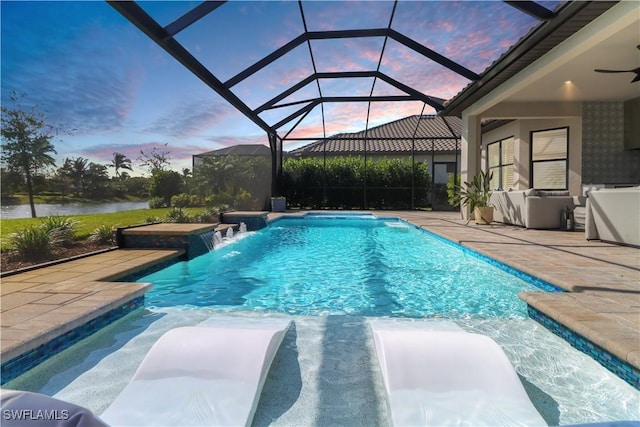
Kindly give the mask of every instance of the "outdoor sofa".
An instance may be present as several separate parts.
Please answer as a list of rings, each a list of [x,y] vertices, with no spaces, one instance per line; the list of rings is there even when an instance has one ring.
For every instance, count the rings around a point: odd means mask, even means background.
[[[572,209],[581,202],[570,195],[568,191],[548,191],[529,189],[527,190],[493,191],[490,196],[489,204],[494,207],[494,221],[534,229],[561,229],[561,214],[563,209],[567,208]]]
[[[587,240],[593,240],[597,239],[615,243],[640,247],[640,186],[624,188],[605,188],[588,193],[586,213],[586,224],[585,231]]]

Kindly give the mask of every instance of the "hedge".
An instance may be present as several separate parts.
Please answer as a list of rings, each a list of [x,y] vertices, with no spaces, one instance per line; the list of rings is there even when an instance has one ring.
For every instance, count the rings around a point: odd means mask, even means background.
[[[429,205],[431,182],[426,162],[414,164],[414,176],[412,181],[412,162],[408,159],[395,158],[367,159],[365,167],[364,157],[349,156],[323,159],[317,158],[286,159],[283,164],[283,184],[289,207],[347,209],[353,208],[404,209],[412,207],[412,183],[414,183],[414,207],[424,207]],[[364,205],[365,177],[366,175],[366,206]]]

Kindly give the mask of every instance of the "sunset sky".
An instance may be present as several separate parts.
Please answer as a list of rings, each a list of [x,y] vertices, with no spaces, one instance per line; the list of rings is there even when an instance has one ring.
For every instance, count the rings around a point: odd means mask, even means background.
[[[106,3],[101,1],[1,1],[1,76],[2,104],[10,107],[9,94],[13,90],[26,93],[25,106],[36,104],[49,121],[67,131],[54,139],[59,165],[65,157],[84,157],[98,163],[109,163],[114,151],[122,152],[134,161],[134,174],[144,172],[135,165],[140,151],[168,144],[174,170],[191,166],[191,155],[237,144],[268,143],[264,132],[225,101]],[[400,1],[393,18],[392,28],[479,74],[537,23],[533,18],[501,2]],[[223,82],[304,32],[297,1],[267,2],[230,1],[175,36],[178,41]],[[426,94],[448,100],[471,82],[396,42],[388,40],[379,71]],[[393,1],[314,1],[301,3],[309,31],[388,27]],[[313,73],[309,46],[305,43],[231,89],[253,109]],[[377,69],[384,37],[311,41],[317,72],[369,70]],[[364,129],[368,103],[335,103],[324,105],[326,135]],[[319,82],[323,96],[370,95],[374,79],[327,79]],[[421,112],[422,102],[405,103],[372,103],[369,127]],[[200,3],[189,1],[139,2],[142,7],[164,27]],[[321,109],[318,105],[290,136],[316,138],[323,136]],[[318,86],[313,82],[281,103],[319,97]],[[302,106],[298,105],[260,114],[271,125]],[[373,95],[398,95],[402,92],[377,79]],[[539,2],[552,11],[559,2]],[[278,130],[281,137],[288,132],[290,125]],[[284,147],[289,150],[302,144],[293,142]],[[428,105],[424,113],[435,113]]]

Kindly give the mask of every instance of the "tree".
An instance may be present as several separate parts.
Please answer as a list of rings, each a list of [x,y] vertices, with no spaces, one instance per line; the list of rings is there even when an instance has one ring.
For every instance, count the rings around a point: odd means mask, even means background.
[[[160,171],[155,172],[151,179],[149,187],[149,194],[150,198],[159,197],[164,200],[166,206],[170,206],[171,197],[175,195],[183,192],[184,186],[182,177],[178,172],[170,170],[166,171]]]
[[[126,169],[132,172],[132,164],[130,159],[125,156],[127,155],[117,152],[113,152],[113,158],[109,167],[113,167],[115,170],[115,176],[119,178],[120,176],[119,169]]]
[[[31,211],[31,216],[35,218],[36,214],[33,196],[34,192],[33,184],[34,176],[46,166],[55,166],[55,161],[52,155],[57,153],[51,141],[53,137],[53,127],[45,122],[43,115],[37,111],[37,106],[32,107],[30,111],[23,110],[18,100],[26,95],[19,95],[14,92],[9,96],[11,100],[17,104],[16,108],[1,107],[1,134],[3,142],[3,149],[2,156],[9,169],[20,174],[24,180]]]
[[[17,192],[22,188],[23,184],[23,180],[21,174],[17,173],[19,172],[12,171],[1,167],[0,172],[0,193],[3,198],[9,197]]]
[[[131,177],[121,182],[126,188],[126,193],[139,197],[148,197],[149,193],[149,178],[141,177]]]
[[[144,167],[148,169],[152,176],[161,171],[164,171],[170,164],[170,150],[154,147],[151,151],[146,153],[142,149],[140,152],[140,156],[137,160],[140,162],[140,166]],[[166,147],[169,145],[166,143],[162,146]]]
[[[182,171],[182,176],[184,184],[185,190],[188,194],[191,190],[191,184],[193,176],[192,175],[192,171],[188,168],[183,168]]]
[[[58,171],[59,174],[72,180],[77,196],[79,196],[81,191],[85,191],[85,180],[89,165],[89,160],[82,157],[76,158],[66,158],[62,167]]]
[[[101,164],[97,164],[92,162],[88,166],[84,178],[84,182],[85,186],[84,191],[87,196],[93,198],[97,198],[106,196],[109,189],[109,176],[107,167]]]

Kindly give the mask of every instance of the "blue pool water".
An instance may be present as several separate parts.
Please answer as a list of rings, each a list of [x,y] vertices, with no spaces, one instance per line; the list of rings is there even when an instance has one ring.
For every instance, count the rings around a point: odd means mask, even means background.
[[[338,217],[321,215],[307,216],[303,218],[280,219],[258,232],[192,260],[174,264],[160,271],[143,276],[137,281],[154,283],[153,289],[146,295],[148,307],[207,307],[246,311],[273,312],[301,315],[351,314],[365,316],[438,317],[455,318],[526,318],[526,305],[516,295],[523,291],[542,291],[538,287],[489,263],[461,247],[449,243],[407,223],[393,218],[379,218],[363,215]]]
[[[521,290],[540,291],[523,276],[509,274],[471,252],[399,220],[349,217],[342,220],[323,215],[305,219],[278,220],[266,228],[188,262],[181,262],[139,280],[154,282],[155,288],[147,297],[147,308],[133,312],[37,366],[4,386],[8,388],[38,392],[87,407],[99,415],[109,406],[135,373],[147,352],[164,333],[177,327],[196,325],[218,315],[253,318],[284,316],[276,312],[309,314],[286,317],[294,322],[278,351],[258,403],[253,425],[335,425],[356,426],[387,425],[389,418],[386,394],[366,316],[456,317],[453,322],[466,331],[487,335],[499,343],[515,368],[531,400],[549,425],[568,425],[640,418],[640,395],[638,391],[538,323],[526,317],[523,304],[515,295]],[[319,315],[329,313],[356,315]]]

